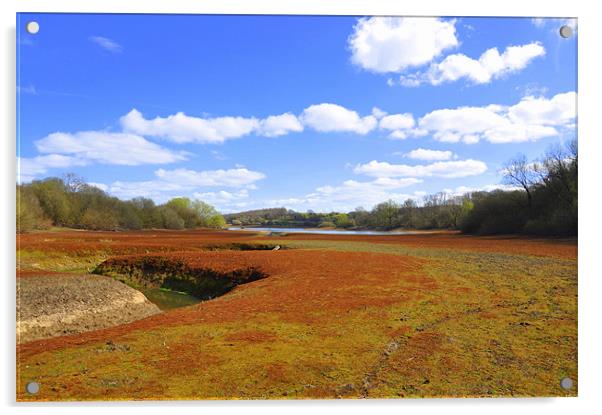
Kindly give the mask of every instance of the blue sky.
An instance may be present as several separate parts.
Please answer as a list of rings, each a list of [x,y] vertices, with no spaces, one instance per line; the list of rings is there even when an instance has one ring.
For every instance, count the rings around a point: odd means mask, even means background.
[[[320,16],[220,16],[164,15],[21,14],[17,16],[18,84],[18,152],[21,182],[73,172],[123,200],[142,195],[160,203],[178,195],[204,199],[224,212],[283,206],[304,211],[351,210],[360,205],[366,208],[389,198],[401,201],[441,191],[456,194],[467,190],[490,189],[500,185],[502,164],[520,152],[533,160],[552,145],[574,138],[576,131],[576,71],[577,35],[564,39],[558,35],[558,28],[573,21],[508,18],[371,18]],[[35,19],[41,27],[36,35],[26,33],[25,24]]]

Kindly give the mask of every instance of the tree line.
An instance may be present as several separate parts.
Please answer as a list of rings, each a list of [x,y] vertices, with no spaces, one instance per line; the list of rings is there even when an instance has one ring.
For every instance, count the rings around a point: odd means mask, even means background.
[[[225,215],[226,220],[233,225],[240,226],[297,227],[323,227],[349,229],[370,229],[389,230],[398,228],[411,229],[453,229],[472,234],[508,234],[577,235],[577,173],[578,167],[577,144],[576,139],[565,146],[552,147],[540,160],[529,163],[524,155],[517,156],[505,165],[503,171],[504,182],[514,190],[502,190],[469,192],[461,195],[452,195],[442,192],[424,197],[420,205],[411,198],[401,203],[390,200],[378,204],[369,210],[360,207],[349,213],[334,213],[298,212],[284,208],[261,209]]]
[[[481,191],[455,195],[442,192],[424,197],[420,204],[410,198],[402,203],[390,200],[378,204],[369,210],[358,208],[351,212],[316,213],[312,211],[298,212],[284,208],[261,209],[229,214],[223,216],[207,203],[182,197],[172,199],[165,204],[157,205],[150,199],[140,197],[125,201],[110,196],[100,189],[87,184],[80,178],[70,173],[64,177],[39,180],[17,187],[17,228],[20,232],[57,226],[95,230],[144,229],[154,228],[177,229],[201,227],[222,228],[227,222],[235,226],[308,227],[390,230],[398,228],[411,229],[454,229],[471,234],[517,234],[577,235],[578,167],[577,144],[576,140],[564,146],[553,147],[539,160],[529,162],[523,154],[505,164],[503,171],[504,182],[516,190]]]
[[[214,207],[204,202],[183,197],[174,198],[163,204],[158,205],[151,199],[140,197],[125,201],[110,196],[101,189],[87,184],[80,178],[72,174],[68,174],[61,178],[49,178],[42,180],[35,180],[30,183],[17,186],[17,232],[25,232],[38,229],[47,229],[52,226],[94,230],[132,230],[156,228],[161,229],[178,229],[202,227],[221,228],[226,225],[222,215],[218,213]]]

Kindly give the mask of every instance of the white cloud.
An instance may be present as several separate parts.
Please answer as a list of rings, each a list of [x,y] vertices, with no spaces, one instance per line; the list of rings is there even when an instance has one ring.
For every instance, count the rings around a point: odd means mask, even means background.
[[[420,66],[430,62],[445,50],[458,45],[454,20],[445,21],[439,18],[421,17],[374,17],[360,19],[354,27],[354,31],[347,41],[352,54],[351,60],[355,64],[367,70],[379,73],[400,72],[409,67]]]
[[[354,169],[355,173],[381,178],[386,177],[431,177],[454,178],[464,177],[482,174],[488,169],[484,162],[471,159],[466,160],[450,161],[442,161],[424,165],[391,164],[387,162],[381,162],[374,160],[368,163],[357,165]]]
[[[477,187],[461,186],[457,187],[454,189],[443,189],[443,192],[448,194],[451,196],[461,196],[468,193],[480,192],[483,191],[488,192],[496,190],[510,191],[513,190],[520,190],[520,188],[511,185],[499,184],[491,184]]]
[[[381,109],[377,107],[373,107],[372,112],[372,114],[375,118],[380,119],[386,116],[387,114],[387,112],[386,112]]]
[[[96,162],[104,164],[124,165],[161,164],[171,163],[187,159],[184,152],[175,152],[160,146],[136,135],[125,133],[118,133],[99,131],[83,131],[74,133],[65,133],[59,132],[53,133],[35,142],[36,147],[40,153],[70,155],[86,162]]]
[[[146,119],[137,109],[133,109],[128,113],[120,118],[120,122],[124,130],[142,135],[163,138],[178,143],[187,143],[191,142],[204,143],[222,143],[227,140],[239,138],[253,133],[269,137],[276,137],[290,133],[303,131],[303,126],[299,120],[294,114],[286,113],[279,115],[271,115],[264,119],[258,119],[254,117],[226,116],[222,117],[208,118],[189,116],[181,112],[165,117],[157,117],[153,119]]]
[[[129,113],[119,119],[125,131],[131,132],[142,135],[162,138],[179,143],[197,142],[202,143],[222,143],[227,140],[241,137],[256,131],[260,126],[260,121],[254,118],[234,117],[201,118],[188,116],[182,112],[165,117],[157,117],[153,119],[145,119],[139,111],[132,109]]]
[[[174,197],[192,195],[196,197],[203,195],[203,200],[210,199],[217,205],[249,197],[248,190],[255,189],[254,183],[267,177],[263,173],[240,167],[235,169],[199,171],[186,169],[175,169],[171,170],[159,169],[154,172],[155,178],[150,180],[142,181],[116,181],[108,185],[95,183],[100,188],[117,197],[128,199],[140,196],[150,198],[160,203]],[[205,192],[200,190],[206,188],[220,188],[219,187],[236,188],[240,190],[229,192],[222,189]]]
[[[375,128],[377,124],[376,116],[372,115],[361,117],[356,112],[339,105],[328,103],[321,104],[313,105],[305,109],[300,118],[305,125],[314,129],[320,132],[353,132],[359,134],[366,134]]]
[[[446,82],[453,82],[465,77],[475,84],[488,83],[492,80],[523,69],[535,58],[545,55],[545,49],[538,41],[524,45],[507,47],[501,55],[496,48],[487,49],[477,60],[462,54],[455,54],[449,55],[439,63],[432,63],[427,71],[400,76],[401,85],[415,87],[427,82],[434,86]]]
[[[322,103],[309,106],[299,116],[289,113],[269,116],[264,119],[237,117],[200,118],[188,116],[181,112],[165,117],[157,117],[153,119],[145,119],[141,113],[134,109],[120,119],[123,129],[134,134],[164,138],[179,143],[197,142],[202,143],[218,143],[252,134],[274,137],[302,131],[306,127],[322,133],[347,132],[364,135],[378,128],[387,132],[390,139],[404,139],[410,136],[417,137],[433,132],[436,139],[441,141],[475,143],[485,136],[496,142],[517,141],[524,141],[557,134],[556,130],[551,127],[551,116],[560,115],[562,119],[569,118],[572,110],[569,96],[550,99],[527,97],[516,108],[493,105],[485,107],[465,107],[454,109],[440,109],[427,114],[417,123],[411,113],[388,114],[375,106],[370,115],[363,116],[355,111],[333,103]],[[544,124],[524,121],[517,122],[521,112],[538,111],[543,115],[548,114]]]
[[[571,92],[554,95],[551,99],[531,97],[525,97],[518,103],[512,106],[491,105],[484,107],[462,107],[454,109],[441,109],[430,112],[421,118],[418,123],[420,128],[429,131],[435,139],[445,142],[456,142],[475,143],[482,139],[495,143],[534,141],[545,137],[556,136],[560,134],[559,130],[571,129],[576,117],[576,92]]]
[[[419,148],[411,151],[405,154],[406,157],[413,159],[431,161],[437,161],[450,160],[453,156],[453,152],[449,151],[432,150],[428,149]]]
[[[260,121],[259,132],[262,135],[269,137],[275,137],[287,134],[291,132],[299,132],[303,131],[303,126],[297,117],[289,112],[282,115],[270,116]]]
[[[105,192],[122,199],[129,199],[139,197],[151,198],[158,203],[162,203],[173,197],[184,196],[188,194],[189,190],[186,186],[175,183],[164,182],[160,180],[150,180],[146,181],[116,181],[107,185],[102,185],[106,188]]]
[[[223,190],[218,191],[214,192],[196,192],[192,194],[194,199],[202,200],[217,207],[230,206],[234,204],[240,204],[240,200],[245,200],[249,198],[249,193],[247,189],[243,189],[236,192],[230,192]]]
[[[109,186],[106,185],[106,184],[94,182],[87,182],[88,185],[91,186],[95,187],[105,192],[106,192],[109,190]]]
[[[403,114],[397,114],[387,115],[382,117],[379,122],[379,128],[382,130],[386,130],[390,131],[389,138],[396,139],[406,139],[410,131],[415,125],[415,121],[413,115],[409,113],[405,113]]]
[[[552,25],[553,31],[559,31],[560,27],[566,25],[572,28],[574,32],[577,31],[577,19],[573,18],[534,18],[530,21],[538,28],[544,28]]]
[[[543,27],[545,24],[545,19],[543,18],[532,18],[531,20],[533,24],[534,25],[539,28]]]
[[[403,114],[398,114],[388,115],[382,118],[379,123],[379,127],[382,129],[393,130],[398,130],[409,129],[413,127],[415,123],[414,119],[412,115],[413,114],[405,113]]]
[[[171,170],[158,169],[154,174],[164,182],[179,184],[183,186],[194,187],[217,186],[238,187],[251,184],[266,177],[264,173],[249,170],[246,168],[238,168],[226,170],[197,171],[183,168]]]
[[[336,186],[328,185],[318,187],[313,192],[300,197],[294,197],[266,200],[259,200],[245,204],[245,208],[259,208],[279,206],[302,211],[310,209],[319,212],[328,212],[333,211],[348,212],[359,206],[370,208],[375,205],[386,200],[393,199],[401,202],[410,198],[419,199],[418,192],[405,193],[400,190],[422,182],[422,180],[414,178],[383,178],[364,182],[353,180],[348,180]]]
[[[383,177],[367,182],[363,182],[352,180],[348,180],[337,186],[330,186],[330,185],[318,187],[315,191],[304,198],[304,202],[315,210],[333,210],[348,211],[352,210],[358,206],[366,206],[371,207],[379,203],[389,199],[398,200],[405,200],[412,197],[410,194],[398,192],[399,190],[422,182],[422,180],[414,178],[408,178],[396,179]]]
[[[576,114],[576,103],[577,95],[573,92],[569,92],[556,95],[550,99],[530,96],[524,98],[517,104],[508,109],[508,117],[512,122],[533,125],[547,125],[560,126],[574,121]]]
[[[120,44],[113,40],[105,37],[99,36],[93,36],[89,39],[102,48],[110,52],[114,53],[118,53],[122,52],[123,48]]]
[[[62,168],[66,168],[76,166],[82,166],[87,164],[87,161],[77,157],[61,155],[62,154],[50,154],[48,155],[38,156],[31,158],[18,157],[18,172],[17,179],[18,183],[24,183],[29,182],[39,176],[47,173],[49,169]]]

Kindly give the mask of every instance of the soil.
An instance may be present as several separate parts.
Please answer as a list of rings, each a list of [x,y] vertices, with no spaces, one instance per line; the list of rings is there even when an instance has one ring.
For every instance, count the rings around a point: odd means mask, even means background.
[[[17,279],[17,343],[23,343],[58,336],[81,333],[105,328],[127,323],[148,317],[161,312],[157,306],[153,304],[140,292],[109,277],[85,274],[79,275],[54,273],[49,275],[39,275]]]

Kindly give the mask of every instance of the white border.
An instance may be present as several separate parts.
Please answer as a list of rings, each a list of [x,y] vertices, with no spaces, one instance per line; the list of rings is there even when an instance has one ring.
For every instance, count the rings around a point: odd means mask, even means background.
[[[472,2],[468,0],[418,0],[395,4],[390,0],[257,0],[251,1],[235,0],[99,0],[95,1],[75,0],[1,0],[0,5],[3,38],[0,64],[3,98],[0,102],[3,132],[2,203],[3,232],[0,248],[5,271],[2,275],[2,356],[5,361],[0,379],[3,402],[9,413],[77,413],[106,414],[107,409],[149,414],[162,413],[172,407],[177,415],[206,411],[225,412],[244,411],[250,414],[323,412],[344,411],[351,414],[378,411],[387,412],[420,411],[420,415],[437,412],[469,414],[474,413],[502,414],[545,410],[545,414],[589,413],[601,407],[600,325],[602,286],[602,270],[600,265],[601,231],[599,211],[601,207],[599,157],[602,153],[602,137],[598,124],[602,118],[601,91],[599,78],[602,74],[599,43],[602,38],[602,21],[594,6],[597,2],[512,0]],[[14,361],[15,357],[14,336],[15,201],[15,16],[16,11],[29,12],[175,13],[391,15],[579,17],[579,147],[580,154],[579,265],[579,398],[533,399],[461,399],[373,401],[297,401],[292,403],[283,401],[163,403],[132,403],[23,405],[14,403]]]

